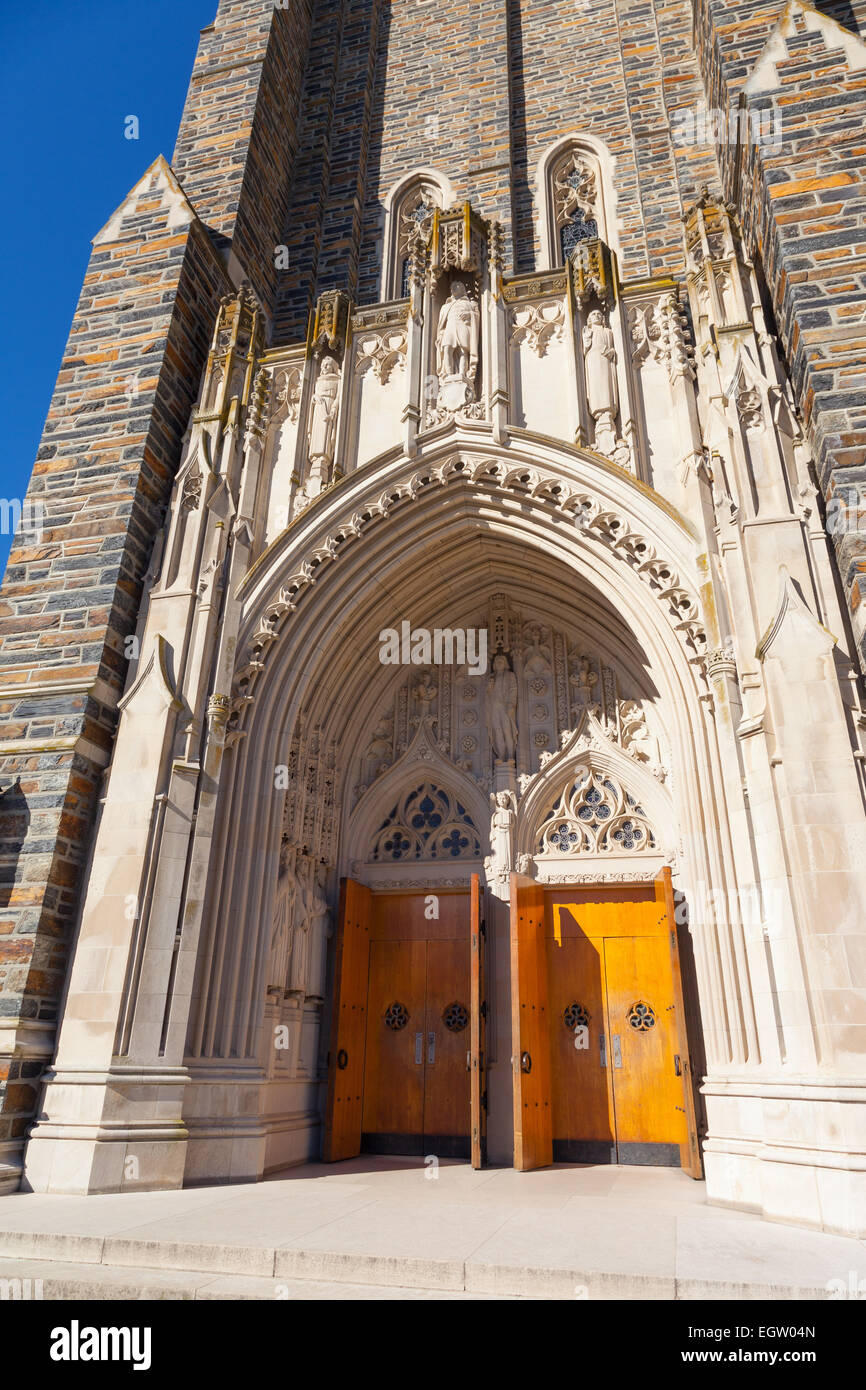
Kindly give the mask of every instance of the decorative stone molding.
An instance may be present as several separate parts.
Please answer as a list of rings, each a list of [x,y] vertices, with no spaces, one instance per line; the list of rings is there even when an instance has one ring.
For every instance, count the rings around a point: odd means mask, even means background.
[[[399,364],[405,364],[407,349],[407,327],[405,321],[389,327],[383,327],[376,332],[360,329],[355,339],[356,354],[355,361],[355,371],[359,375],[371,370],[376,380],[383,384],[387,383],[394,368]]]
[[[518,347],[525,341],[540,357],[544,355],[551,340],[561,341],[563,336],[564,316],[564,305],[562,299],[544,299],[535,301],[524,301],[512,308],[510,314],[511,336],[508,344],[512,347]]]
[[[446,212],[435,211],[430,246],[430,273],[433,284],[450,271],[458,270],[480,274],[484,266],[490,229],[488,223],[474,212],[468,201],[461,206]]]
[[[503,285],[503,298],[510,303],[527,299],[541,299],[564,294],[567,289],[567,277],[565,271],[561,269],[556,271],[508,278]]]
[[[311,340],[311,349],[316,355],[320,355],[326,351],[340,355],[344,352],[349,314],[349,301],[347,295],[335,290],[321,294],[317,302]]]
[[[596,238],[582,242],[575,246],[569,256],[575,295],[580,305],[586,305],[594,298],[609,310],[613,308],[616,298],[616,277],[610,250],[604,242]]]
[[[279,418],[281,414],[291,423],[297,423],[303,383],[303,374],[300,367],[286,367],[274,373],[274,419]]]
[[[264,666],[268,652],[308,586],[315,583],[327,565],[337,561],[349,545],[400,507],[410,506],[431,490],[458,485],[467,485],[546,505],[575,525],[575,536],[600,544],[622,558],[660,601],[686,652],[699,671],[708,646],[698,598],[681,579],[673,563],[658,552],[654,543],[645,535],[633,530],[624,516],[602,505],[582,488],[542,468],[496,457],[454,454],[439,464],[422,466],[407,480],[386,488],[377,499],[354,511],[301,561],[268,607],[266,616],[236,672],[233,707],[237,727]]]

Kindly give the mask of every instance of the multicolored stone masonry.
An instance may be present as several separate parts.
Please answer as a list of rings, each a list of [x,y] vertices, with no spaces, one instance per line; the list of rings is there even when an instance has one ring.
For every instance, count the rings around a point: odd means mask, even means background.
[[[27,496],[45,509],[42,533],[16,541],[0,597],[0,716],[0,1168],[14,1169],[48,1059],[92,832],[145,575],[199,387],[220,299],[246,279],[263,308],[273,346],[305,342],[312,308],[324,291],[341,290],[360,306],[382,300],[385,208],[395,187],[418,171],[436,169],[450,181],[454,200],[501,224],[504,270],[523,273],[543,265],[537,173],[545,154],[566,135],[588,136],[608,151],[622,279],[683,274],[682,212],[705,185],[734,202],[768,290],[827,502],[866,485],[866,284],[863,177],[866,121],[866,3],[810,5],[766,0],[496,0],[220,0],[214,22],[203,31],[171,167],[159,158],[97,236]],[[675,134],[684,114],[739,107],[778,114],[781,144]],[[866,549],[862,532],[846,526],[835,537],[857,641],[866,653]]]

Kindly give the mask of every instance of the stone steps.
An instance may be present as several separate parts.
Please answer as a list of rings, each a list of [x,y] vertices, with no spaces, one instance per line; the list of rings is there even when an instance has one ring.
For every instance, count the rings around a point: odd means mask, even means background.
[[[42,1279],[44,1298],[143,1299],[153,1298],[300,1299],[403,1299],[704,1300],[827,1300],[826,1283],[776,1284],[744,1269],[741,1278],[724,1280],[616,1271],[494,1263],[477,1259],[449,1260],[289,1247],[195,1243],[27,1231],[0,1232],[0,1279]]]
[[[155,1270],[80,1262],[0,1259],[0,1304],[6,1298],[40,1296],[43,1301],[300,1301],[496,1301],[496,1295],[455,1290],[434,1290],[423,1288],[302,1280],[282,1280],[240,1275],[215,1275],[202,1271],[165,1269]],[[7,1289],[5,1281],[19,1281],[19,1288]]]

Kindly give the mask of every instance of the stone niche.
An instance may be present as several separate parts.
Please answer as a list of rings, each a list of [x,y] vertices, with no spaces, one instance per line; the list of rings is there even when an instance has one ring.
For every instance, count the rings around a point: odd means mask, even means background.
[[[483,348],[483,301],[488,263],[488,224],[475,214],[468,203],[447,212],[434,211],[429,248],[429,268],[428,283],[430,314],[424,390],[424,422],[427,428],[460,414],[472,418],[482,418],[485,411],[482,383],[484,379]]]

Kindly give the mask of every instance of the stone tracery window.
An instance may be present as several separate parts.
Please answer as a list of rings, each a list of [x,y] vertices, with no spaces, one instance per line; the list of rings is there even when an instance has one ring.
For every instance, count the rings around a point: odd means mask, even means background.
[[[368,861],[394,863],[440,861],[459,859],[481,859],[480,836],[469,813],[463,805],[448,792],[427,781],[401,796],[375,834]]]
[[[572,250],[580,243],[597,237],[606,240],[603,181],[599,159],[591,149],[574,140],[564,145],[547,166],[545,197],[547,202],[551,265],[564,264]]]
[[[390,255],[390,273],[387,284],[387,295],[392,298],[404,298],[409,296],[411,255],[413,244],[419,236],[425,243],[429,243],[432,232],[434,211],[442,206],[442,193],[432,180],[418,179],[410,185],[393,208]]]
[[[537,855],[547,857],[568,856],[582,854],[629,854],[656,849],[656,838],[645,811],[635,798],[611,775],[584,768],[563,792],[549,813],[541,829],[536,850]]]

